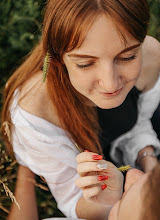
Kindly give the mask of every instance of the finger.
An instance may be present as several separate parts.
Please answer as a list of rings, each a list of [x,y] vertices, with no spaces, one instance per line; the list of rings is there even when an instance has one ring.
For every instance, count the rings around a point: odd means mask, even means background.
[[[93,197],[98,196],[102,191],[103,190],[107,187],[107,185],[104,185],[100,186],[96,186],[89,188],[84,189],[83,192],[83,197],[87,200],[93,200]]]
[[[78,172],[80,176],[84,175],[84,173],[93,172],[99,172],[104,171],[106,172],[108,170],[109,166],[107,162],[105,160],[103,163],[93,162],[87,162],[78,164],[77,168],[77,172]]]
[[[90,162],[100,160],[102,160],[102,156],[97,154],[98,153],[88,152],[83,152],[79,154],[78,154],[76,158],[77,162],[79,163]]]
[[[116,168],[116,166],[112,163],[108,161],[102,159],[102,156],[92,152],[83,152],[79,154],[76,158],[76,159],[78,163],[78,164],[88,162],[97,162],[97,161],[101,164],[103,163],[107,163],[108,164],[110,168]],[[104,169],[103,167],[102,169]]]
[[[100,175],[98,176],[89,176],[81,177],[76,179],[76,183],[77,187],[82,189],[88,187],[90,187],[97,184],[100,185],[102,184],[102,181],[106,181],[108,178],[108,176],[106,175]]]

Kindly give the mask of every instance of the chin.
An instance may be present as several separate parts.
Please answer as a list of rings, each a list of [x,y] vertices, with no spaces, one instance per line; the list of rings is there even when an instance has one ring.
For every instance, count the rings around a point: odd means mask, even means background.
[[[99,105],[96,106],[102,109],[111,109],[119,107],[122,103],[119,104],[115,105],[110,105],[106,104],[105,106],[105,104]]]
[[[131,88],[127,88],[126,90],[126,88],[121,91],[121,93],[116,96],[109,98],[99,98],[98,96],[97,100],[94,100],[95,105],[102,109],[111,109],[119,107],[125,100],[128,94],[132,88],[131,86]]]
[[[96,106],[102,109],[111,109],[119,107],[124,101],[126,98],[126,96],[122,98],[117,97],[115,100],[110,100],[112,99],[108,100],[104,100],[100,102],[94,102]]]

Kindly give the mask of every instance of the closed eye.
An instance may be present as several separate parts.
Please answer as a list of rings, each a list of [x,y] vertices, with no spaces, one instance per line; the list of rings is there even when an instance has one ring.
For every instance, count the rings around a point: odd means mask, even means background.
[[[134,56],[123,58],[116,58],[117,61],[130,61],[135,59],[136,57],[136,55],[132,55]]]
[[[88,64],[84,64],[82,65],[76,64],[76,65],[78,68],[83,69],[87,68],[93,65],[95,62],[92,62]]]
[[[124,61],[125,62],[133,60],[136,58],[136,55],[132,55],[134,56],[123,58],[116,58],[116,61]],[[94,62],[92,62],[88,64],[79,65],[81,64],[76,64],[77,67],[81,69],[84,69],[92,66],[96,63]]]

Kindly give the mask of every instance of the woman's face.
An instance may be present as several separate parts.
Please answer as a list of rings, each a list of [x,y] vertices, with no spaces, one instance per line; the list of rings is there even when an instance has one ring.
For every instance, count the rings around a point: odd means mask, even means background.
[[[140,219],[140,216],[142,212],[144,205],[144,198],[143,194],[145,189],[145,184],[147,180],[148,176],[148,174],[145,174],[141,171],[136,169],[132,169],[127,173],[125,187],[125,191],[123,195],[121,200],[115,204],[111,210],[108,220],[136,220]]]
[[[73,50],[67,53],[65,53],[63,59],[67,69],[71,83],[76,90],[80,93],[86,97],[93,103],[97,106],[104,109],[109,109],[114,108],[122,104],[126,97],[129,92],[135,84],[140,74],[141,68],[141,47],[140,43],[136,40],[122,27],[118,26],[119,29],[127,41],[126,45],[125,45],[121,35],[118,31],[113,21],[109,18],[104,15],[100,15],[95,21],[91,27],[85,39],[80,47]]]

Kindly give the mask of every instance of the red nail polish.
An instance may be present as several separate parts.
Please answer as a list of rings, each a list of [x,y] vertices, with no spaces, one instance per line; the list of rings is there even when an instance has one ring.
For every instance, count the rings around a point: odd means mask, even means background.
[[[101,187],[103,191],[106,187],[107,189],[107,185],[105,184],[101,186]]]
[[[87,150],[86,150],[83,152],[91,152]]]
[[[107,180],[108,178],[108,176],[98,176],[98,180],[101,181]]]
[[[94,155],[93,154],[92,159],[97,160],[102,160],[102,156],[100,155]]]

